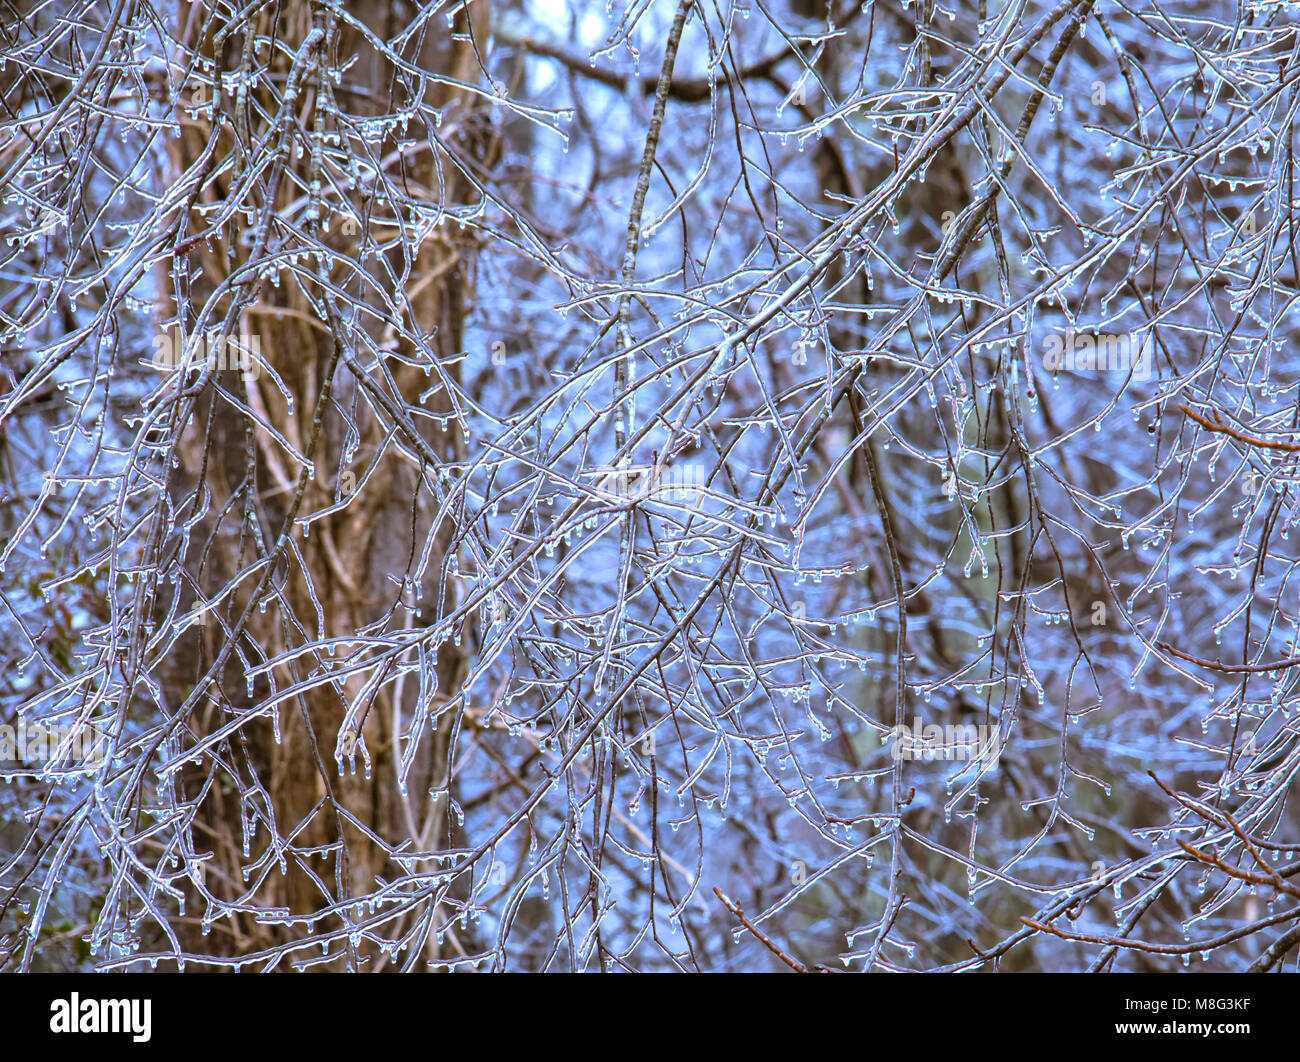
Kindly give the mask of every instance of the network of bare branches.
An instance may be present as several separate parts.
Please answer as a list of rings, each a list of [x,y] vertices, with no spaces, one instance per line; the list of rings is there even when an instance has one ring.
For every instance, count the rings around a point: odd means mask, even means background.
[[[1288,802],[1300,763],[1295,547],[1300,427],[1294,168],[1300,33],[1280,0],[866,0],[628,0],[625,7],[537,0],[3,0],[0,30],[0,968],[135,970],[1039,970],[1280,969],[1300,943],[1300,816]]]

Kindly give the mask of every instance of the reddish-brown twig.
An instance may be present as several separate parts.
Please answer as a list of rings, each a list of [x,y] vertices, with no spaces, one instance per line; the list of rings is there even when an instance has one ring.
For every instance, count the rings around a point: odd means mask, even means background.
[[[1225,434],[1238,441],[1250,446],[1288,452],[1300,452],[1300,443],[1293,443],[1270,440],[1248,435],[1222,421],[1216,413],[1213,419],[1196,412],[1186,405],[1179,405],[1179,410],[1209,431]]]
[[[771,951],[786,964],[797,972],[804,973],[809,972],[806,965],[789,955],[776,944],[751,922],[746,917],[741,906],[721,892],[718,888],[714,887],[713,891],[723,905],[734,915],[738,918],[742,925],[766,946]]]

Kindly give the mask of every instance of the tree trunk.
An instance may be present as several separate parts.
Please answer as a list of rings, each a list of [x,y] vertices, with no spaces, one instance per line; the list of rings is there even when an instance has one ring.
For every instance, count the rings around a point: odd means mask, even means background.
[[[449,807],[451,713],[416,725],[414,681],[366,686],[367,672],[312,686],[264,711],[284,690],[311,676],[346,671],[363,628],[392,632],[429,624],[453,602],[454,586],[440,577],[454,529],[427,487],[437,469],[421,470],[393,447],[393,425],[347,363],[349,356],[434,455],[454,462],[465,449],[452,409],[446,386],[420,401],[438,379],[457,381],[473,237],[444,222],[416,245],[385,228],[378,249],[368,212],[393,214],[392,202],[341,201],[337,183],[323,190],[325,232],[303,207],[313,176],[311,140],[321,131],[341,135],[344,152],[355,147],[332,111],[364,116],[391,113],[407,103],[392,61],[344,21],[330,28],[323,10],[305,0],[264,7],[217,44],[223,17],[206,4],[180,5],[190,49],[229,74],[245,63],[244,34],[277,35],[281,46],[273,57],[259,49],[248,101],[223,91],[213,118],[191,120],[171,148],[175,176],[207,171],[180,242],[191,254],[163,272],[165,313],[184,321],[186,333],[218,331],[231,319],[245,349],[253,344],[271,372],[217,370],[195,399],[170,487],[180,525],[204,512],[171,561],[182,573],[187,607],[215,598],[243,570],[238,590],[223,599],[163,665],[172,710],[192,699],[187,740],[199,744],[225,727],[227,734],[180,778],[180,800],[193,802],[194,851],[212,854],[201,882],[187,885],[192,954],[283,956],[281,946],[315,937],[312,949],[287,956],[333,967],[375,969],[387,961],[369,934],[344,934],[345,918],[374,914],[357,902],[405,873],[390,862],[393,847],[436,852],[452,843]],[[384,294],[408,331],[425,338],[425,350],[389,330],[384,372],[347,331],[342,312],[333,312],[310,253],[272,283],[237,284],[250,262],[271,262],[283,248],[306,249],[314,239],[327,244],[331,285],[361,306],[377,308],[385,278],[400,278]],[[477,194],[445,156],[439,167],[428,144],[412,148],[391,135],[362,153],[411,197],[449,208],[471,202]],[[475,81],[478,65],[470,35],[483,39],[481,2],[471,27],[463,8],[449,36],[440,18],[400,54],[408,63],[463,84]],[[423,102],[444,112],[438,140],[465,155],[482,154],[469,135],[478,116],[472,95],[432,83]],[[373,2],[346,5],[379,39],[391,40],[415,19],[418,4]],[[240,144],[274,142],[278,116],[293,124],[294,138],[279,138],[280,159],[248,184]],[[441,702],[458,689],[466,669],[462,649],[446,643],[433,663]],[[282,99],[310,34],[324,26],[329,42],[319,60],[300,62],[301,92],[291,104]],[[200,701],[191,696],[250,605],[248,623]],[[196,208],[231,200],[254,212],[250,225],[239,212],[204,241],[213,216]],[[286,525],[290,531],[259,594],[260,572],[247,573],[251,563],[273,552]],[[420,741],[404,792],[399,786],[400,749]],[[257,920],[254,910],[283,908],[310,921]],[[358,318],[374,349],[384,343],[384,326]],[[318,69],[345,69],[328,100]],[[381,933],[391,940],[420,916],[408,913]],[[343,501],[350,504],[302,529],[300,520]],[[249,669],[279,656],[278,665],[249,684]],[[426,957],[438,957],[438,933],[427,933]],[[443,368],[426,376],[429,349]],[[314,471],[307,477],[294,453],[305,455]],[[278,220],[258,244],[270,210]],[[360,719],[360,743],[349,733]]]

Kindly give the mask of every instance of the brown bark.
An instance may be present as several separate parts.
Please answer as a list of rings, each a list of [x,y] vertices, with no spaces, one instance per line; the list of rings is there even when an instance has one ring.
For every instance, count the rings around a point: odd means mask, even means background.
[[[164,276],[166,297],[192,329],[210,301],[219,312],[203,328],[217,328],[234,301],[241,334],[258,337],[261,353],[295,399],[291,410],[270,374],[215,373],[187,422],[171,492],[185,520],[201,486],[212,492],[183,556],[175,558],[200,598],[212,598],[255,559],[272,551],[290,513],[300,472],[297,462],[238,405],[264,417],[314,464],[297,516],[327,508],[354,489],[349,507],[313,523],[277,560],[268,590],[280,591],[264,612],[255,611],[215,687],[186,723],[196,740],[265,703],[273,690],[264,676],[248,694],[246,666],[303,646],[312,647],[272,673],[280,691],[318,670],[346,666],[348,647],[330,656],[321,644],[385,620],[386,632],[411,623],[399,583],[417,570],[427,538],[434,537],[433,555],[418,588],[420,603],[443,613],[455,590],[440,591],[439,569],[454,532],[449,520],[433,529],[437,506],[413,465],[385,445],[392,425],[372,413],[368,396],[335,352],[334,320],[319,311],[322,286],[282,271],[280,284],[213,295],[248,260],[269,188],[275,190],[274,210],[305,230],[300,199],[309,183],[310,152],[297,152],[282,161],[291,170],[276,184],[273,167],[242,200],[255,211],[251,227],[226,226],[212,243],[197,238],[212,221],[193,209],[178,242],[189,249],[190,283]],[[413,850],[439,850],[449,845],[450,715],[413,727],[413,681],[402,698],[402,728],[423,739],[404,799],[399,790],[392,682],[364,706],[363,739],[374,769],[338,772],[333,755],[351,703],[362,694],[364,675],[340,683],[316,687],[280,707],[278,744],[267,716],[249,720],[182,779],[185,798],[197,802],[192,840],[198,853],[212,852],[203,886],[223,901],[308,915],[364,896],[401,874],[385,850],[409,841]],[[415,259],[406,291],[388,293],[454,380],[467,299],[471,238],[445,223],[416,248],[400,245],[384,253],[393,276]],[[330,67],[357,56],[333,94],[342,112],[383,113],[402,104],[391,64],[344,24],[325,55]],[[208,902],[192,888],[189,900],[195,939],[182,943],[200,954],[245,955],[341,926],[332,913],[314,925],[266,926],[248,915],[216,920],[209,936],[200,925]],[[220,652],[259,579],[252,576],[195,638],[180,641],[163,671],[172,706],[180,706]],[[401,153],[392,141],[373,157],[396,158],[391,171],[412,196],[450,206],[471,202],[476,193],[446,158],[437,166],[429,146]],[[253,90],[261,107],[237,109],[229,94],[219,106],[218,161],[244,143],[266,143],[285,82],[262,76]],[[420,68],[472,83],[479,69],[462,8],[451,36],[429,29],[402,56]],[[320,15],[304,0],[259,8],[245,31],[283,41],[274,69],[283,76]],[[403,342],[388,363],[389,375],[368,374],[399,406],[439,415],[452,409],[446,390],[419,402],[436,379],[408,361],[418,352]],[[217,55],[211,8],[183,4],[179,14],[195,53],[213,58],[218,70],[239,70],[245,29],[234,29]],[[263,806],[245,858],[241,803],[254,786],[265,789],[279,840],[291,839],[284,869],[242,875],[274,842]],[[466,132],[475,127],[474,96],[433,85],[425,103],[444,109],[444,141],[467,154],[481,154]],[[390,39],[407,26],[418,5],[376,2],[347,5],[378,37]],[[190,121],[172,150],[174,175],[184,175],[205,156],[211,123]],[[455,460],[465,446],[452,418],[444,428],[425,415],[408,420],[435,454]],[[378,277],[380,265],[363,259],[357,224],[340,211],[322,240]],[[456,692],[466,671],[461,649],[444,644],[435,665],[442,696]],[[301,130],[312,133],[322,101],[317,77],[307,76],[293,116]],[[211,204],[238,193],[236,167],[207,180],[197,200]],[[374,968],[384,961],[366,942],[332,957],[328,965]],[[337,267],[330,278],[348,297],[374,305],[374,294]],[[315,451],[309,454],[318,402],[329,391]],[[351,421],[360,439],[342,471]],[[483,4],[475,4],[475,36],[484,40]],[[364,203],[350,204],[352,217],[365,218]]]

